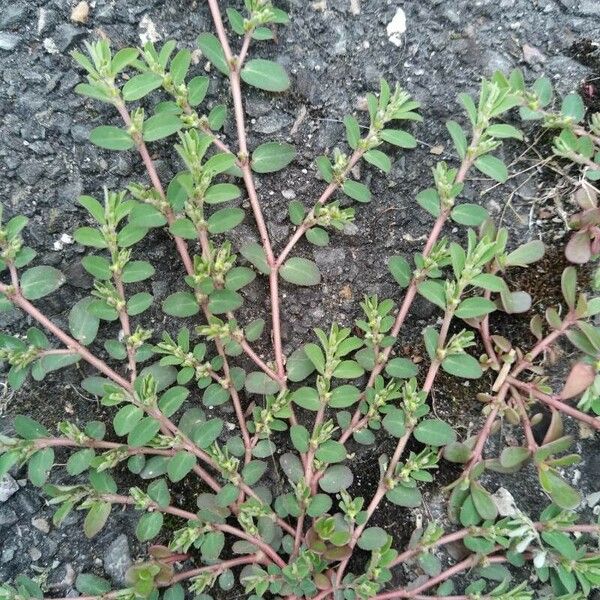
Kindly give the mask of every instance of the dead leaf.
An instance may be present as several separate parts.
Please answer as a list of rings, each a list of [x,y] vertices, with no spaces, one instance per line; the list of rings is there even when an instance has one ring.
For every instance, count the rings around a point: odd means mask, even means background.
[[[561,399],[566,400],[579,395],[585,391],[593,382],[595,378],[595,370],[591,365],[581,362],[577,362],[572,368],[561,392]]]

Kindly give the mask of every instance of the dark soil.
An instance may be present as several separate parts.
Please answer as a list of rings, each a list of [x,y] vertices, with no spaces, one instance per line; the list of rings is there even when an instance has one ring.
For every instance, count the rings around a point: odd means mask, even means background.
[[[462,91],[475,92],[482,76],[520,66],[529,81],[544,73],[552,78],[560,95],[579,90],[591,110],[599,110],[599,63],[600,15],[597,0],[424,0],[420,2],[359,1],[360,13],[352,13],[350,0],[283,0],[277,4],[290,11],[293,24],[279,31],[276,44],[261,44],[256,53],[279,60],[293,76],[291,92],[275,97],[247,90],[250,146],[275,138],[295,143],[299,157],[283,174],[258,179],[260,199],[276,249],[281,249],[291,231],[285,208],[293,195],[310,207],[324,187],[315,175],[314,157],[344,143],[343,115],[356,111],[366,93],[377,88],[380,77],[399,82],[423,104],[424,123],[413,130],[420,143],[416,150],[397,154],[389,179],[365,165],[364,182],[369,183],[375,200],[368,206],[357,205],[357,224],[334,236],[329,247],[320,249],[303,242],[296,252],[317,262],[324,278],[318,289],[282,285],[283,334],[286,354],[310,340],[313,326],[327,327],[333,321],[352,326],[364,293],[402,299],[385,266],[388,256],[418,252],[432,221],[416,204],[415,193],[431,184],[431,167],[440,159],[456,162],[444,124],[450,116],[464,121],[455,97]],[[59,266],[68,277],[60,291],[38,305],[64,327],[71,304],[89,293],[92,281],[79,264],[83,249],[64,238],[87,219],[75,199],[83,193],[101,196],[103,185],[114,190],[146,177],[135,154],[103,152],[87,141],[88,132],[98,124],[118,123],[110,107],[82,99],[72,91],[82,77],[68,53],[98,35],[107,35],[116,47],[139,44],[150,22],[161,40],[172,39],[193,50],[198,33],[212,29],[205,3],[188,0],[95,0],[86,25],[70,22],[72,3],[66,0],[0,0],[0,196],[8,213],[29,216],[28,242],[39,251],[38,263]],[[130,558],[144,557],[144,551],[133,535],[137,514],[115,510],[103,532],[90,543],[81,532],[82,515],[76,512],[61,529],[45,528],[39,519],[50,520],[51,512],[37,489],[25,484],[22,472],[14,475],[22,488],[0,506],[0,581],[11,581],[18,572],[42,577],[53,596],[71,592],[75,575],[81,572],[107,573],[117,586]],[[534,168],[493,189],[491,182],[475,178],[465,191],[465,200],[480,202],[512,232],[511,247],[539,236],[548,243],[548,257],[533,269],[516,273],[511,283],[531,292],[538,312],[560,300],[560,273],[565,265],[560,248],[565,231],[562,208],[569,212],[570,179],[554,171]],[[51,427],[62,417],[82,422],[96,417],[110,423],[111,413],[83,391],[79,381],[92,371],[85,364],[0,400],[0,432],[11,432],[10,416],[26,412]],[[444,375],[432,393],[432,410],[456,426],[462,437],[472,432],[482,417],[475,394],[488,386],[489,377],[467,385]],[[144,242],[141,253],[166,275],[151,284],[157,305],[143,325],[175,332],[182,322],[162,315],[158,302],[183,285],[174,249],[165,235],[155,232]],[[456,467],[443,462],[436,484],[427,487],[424,507],[408,511],[386,504],[372,522],[389,530],[400,546],[406,543],[417,518],[445,520],[441,488],[460,473]],[[489,489],[505,486],[534,517],[547,501],[534,482],[534,472],[488,478]],[[404,332],[401,353],[422,356],[421,329],[439,316],[431,305],[418,298]],[[370,496],[377,480],[373,448],[356,447],[354,495]],[[522,157],[524,147],[507,142],[501,152],[514,173],[533,165],[549,147],[543,138]],[[238,318],[244,324],[268,311],[265,282],[259,278],[244,291],[247,301]],[[531,342],[527,316],[494,318],[494,327],[524,348]],[[599,490],[598,461],[586,460],[571,473],[584,494]],[[168,181],[180,167],[167,146],[154,145],[152,149],[162,181]],[[400,5],[406,11],[407,29],[400,48],[390,43],[385,30]],[[250,214],[232,239],[236,247],[257,238]],[[27,322],[17,313],[0,313],[0,329],[23,330]],[[220,77],[212,71],[209,107],[227,96]],[[193,491],[183,485],[173,488],[176,498],[193,510]],[[597,437],[577,441],[578,450],[591,457],[598,448]],[[553,373],[563,374],[572,356],[567,349]],[[279,487],[285,483],[275,462],[270,484]],[[120,472],[122,490],[135,483],[125,472]],[[267,334],[257,346],[270,359]],[[227,138],[234,139],[234,123],[230,118],[225,127]],[[117,336],[118,328],[108,327],[102,337]],[[526,141],[531,145],[540,133],[533,128]],[[398,576],[399,584],[414,578],[414,572]],[[384,442],[377,452],[391,452],[391,443]],[[62,482],[65,474],[56,468],[53,477]],[[193,71],[202,73],[205,62],[202,58]],[[441,156],[430,151],[442,144]],[[568,425],[578,435],[577,424]]]

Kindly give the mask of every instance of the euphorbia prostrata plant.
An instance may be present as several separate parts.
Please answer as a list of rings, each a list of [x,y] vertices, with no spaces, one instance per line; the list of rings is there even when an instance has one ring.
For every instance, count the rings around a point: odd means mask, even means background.
[[[75,91],[114,107],[122,122],[95,127],[89,138],[100,148],[138,153],[149,179],[120,190],[96,189],[79,200],[89,214],[88,223],[74,232],[75,241],[89,249],[81,264],[94,279],[92,294],[73,305],[63,330],[33,304],[63,284],[66,278],[53,266],[30,266],[37,253],[24,244],[26,217],[3,218],[0,235],[4,281],[0,286],[2,309],[17,307],[35,323],[25,334],[1,334],[0,355],[9,366],[8,382],[15,389],[75,363],[88,363],[82,387],[113,412],[112,429],[101,422],[60,421],[50,430],[27,415],[14,418],[14,436],[0,438],[0,474],[26,465],[29,482],[46,489],[58,528],[72,510],[84,510],[84,533],[91,538],[105,526],[116,506],[140,512],[136,535],[143,542],[155,542],[129,571],[127,588],[114,590],[106,579],[90,573],[79,574],[75,586],[84,596],[110,599],[207,597],[240,583],[246,597],[368,599],[447,597],[527,600],[547,581],[557,598],[582,599],[600,584],[600,555],[592,549],[600,528],[594,523],[578,523],[579,492],[568,483],[564,470],[580,460],[563,428],[563,415],[600,430],[597,372],[600,332],[589,319],[600,312],[600,298],[589,298],[578,289],[576,268],[568,267],[562,275],[563,303],[531,318],[535,345],[525,348],[491,330],[490,314],[500,310],[510,315],[532,310],[528,293],[510,288],[503,275],[511,268],[531,266],[545,254],[542,242],[535,239],[516,248],[480,205],[462,202],[463,189],[473,169],[503,184],[510,174],[496,152],[505,138],[523,139],[521,130],[506,122],[516,114],[556,130],[555,154],[581,166],[588,194],[576,245],[597,244],[593,185],[600,172],[598,115],[586,124],[582,99],[571,93],[555,112],[549,80],[540,77],[529,89],[519,71],[482,80],[478,98],[460,95],[467,119],[446,123],[458,158],[435,164],[432,184],[415,199],[435,219],[422,250],[411,258],[392,256],[387,265],[398,287],[393,299],[366,296],[360,306],[364,315],[353,328],[334,323],[286,357],[282,340],[279,282],[305,287],[321,283],[317,264],[296,254],[300,243],[325,245],[354,218],[355,205],[372,201],[370,189],[353,176],[362,161],[389,175],[392,155],[418,145],[408,128],[421,121],[418,105],[403,88],[382,81],[378,93],[367,95],[368,116],[346,116],[346,141],[330,155],[315,159],[324,190],[310,205],[295,199],[287,206],[294,233],[279,251],[272,246],[255,183],[256,177],[282,170],[296,158],[293,146],[279,141],[248,147],[243,96],[246,85],[279,94],[291,84],[280,64],[248,55],[251,46],[270,39],[289,17],[266,0],[245,0],[246,14],[227,8],[228,34],[217,0],[208,0],[216,34],[202,32],[197,43],[216,74],[192,75],[191,53],[172,42],[113,51],[105,38],[72,55],[88,78]],[[442,460],[463,464],[461,475],[447,488],[449,518],[458,526],[447,532],[435,521],[416,526],[406,549],[372,519],[377,510],[401,511],[421,505],[421,485],[433,481]],[[441,372],[460,379],[486,379],[490,390],[476,395],[483,408],[480,427],[462,440],[450,425],[432,414],[428,400]],[[550,506],[529,516],[516,505],[502,511],[485,484],[487,472],[513,473],[522,468],[535,469]],[[441,320],[422,331],[427,360],[418,364],[398,353],[401,332],[417,294],[437,306]],[[164,271],[180,279],[180,287],[161,302],[164,313],[183,320],[177,329],[150,328],[145,313],[155,302],[148,283]],[[137,249],[149,230],[163,228],[175,243],[182,267],[151,265]],[[258,277],[269,285],[270,309],[264,319],[242,323],[236,314],[244,301],[243,288]],[[353,496],[353,455],[358,445],[370,446],[379,484],[362,496]],[[562,386],[547,376],[545,362],[563,337],[582,353]],[[1,600],[44,597],[38,581],[25,575],[0,585]],[[247,197],[260,241],[237,247],[226,234],[248,217],[237,199]],[[169,150],[157,140],[172,142],[182,170],[170,181],[160,180],[152,156]],[[230,83],[231,109],[205,103],[210,78]],[[71,485],[48,484],[58,451],[66,454]],[[270,489],[263,478],[275,459],[287,477],[286,489]],[[194,478],[202,483],[177,488],[194,496],[178,507],[171,492],[173,485]],[[119,336],[93,344],[103,322],[118,322]],[[119,490],[119,470],[139,475],[139,486]],[[533,435],[542,408],[552,416],[544,436]],[[223,406],[232,405],[237,431],[225,431]],[[271,353],[263,359],[254,347],[261,336],[270,339]],[[520,427],[521,435],[504,440],[501,420]],[[227,140],[220,131],[230,111],[237,133]],[[486,442],[494,436],[500,444],[499,456],[485,456]],[[375,452],[384,437],[396,440],[390,455]],[[442,234],[449,221],[466,227],[449,239]],[[453,577],[468,570],[472,579],[456,591]],[[450,559],[442,550],[460,543],[462,559]],[[411,565],[412,582],[401,565]],[[578,409],[570,401],[583,394]]]

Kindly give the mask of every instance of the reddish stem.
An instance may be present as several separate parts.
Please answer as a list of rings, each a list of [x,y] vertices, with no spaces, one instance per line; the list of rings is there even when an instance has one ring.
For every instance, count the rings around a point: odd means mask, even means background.
[[[508,382],[513,386],[526,391],[537,399],[551,407],[589,425],[593,428],[600,431],[600,419],[591,415],[582,412],[563,402],[557,397],[546,394],[540,391],[531,383],[525,383],[513,377],[508,377]]]

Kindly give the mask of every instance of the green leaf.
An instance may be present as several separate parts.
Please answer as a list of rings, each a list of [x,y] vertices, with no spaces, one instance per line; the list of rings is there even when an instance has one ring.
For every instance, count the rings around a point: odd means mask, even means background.
[[[177,115],[169,113],[160,113],[162,114],[157,114],[144,121],[143,128],[143,138],[147,143],[165,138],[175,133],[181,129],[183,125],[180,119]]]
[[[90,448],[86,448],[72,454],[67,461],[66,469],[70,476],[75,476],[81,474],[89,468],[92,461],[95,456],[94,450]]]
[[[446,295],[444,286],[440,282],[428,279],[418,285],[418,292],[428,300],[442,309],[446,309]]]
[[[305,234],[307,241],[317,246],[327,246],[329,242],[329,235],[327,231],[321,228],[317,227],[312,227]]]
[[[292,200],[288,205],[288,212],[290,220],[294,225],[299,225],[303,222],[305,215],[305,208],[301,201],[296,200]]]
[[[257,242],[253,242],[240,248],[240,252],[244,258],[245,258],[256,267],[258,271],[266,275],[270,274],[270,270],[264,250]]]
[[[487,273],[483,273],[473,278],[472,283],[473,285],[481,288],[487,290],[494,292],[508,292],[508,288],[507,285],[501,277]]]
[[[227,110],[225,105],[215,105],[211,110],[208,115],[208,122],[210,129],[215,131],[222,128],[226,120],[227,114]]]
[[[367,527],[362,533],[357,542],[358,547],[363,550],[370,551],[376,550],[383,547],[387,543],[388,537],[387,532],[380,527]]]
[[[381,139],[396,146],[409,149],[417,147],[417,140],[409,133],[402,130],[385,129],[380,132]]]
[[[89,227],[82,227],[75,230],[74,237],[75,241],[83,245],[102,249],[107,247],[106,242],[101,232],[97,229]]]
[[[219,531],[211,531],[204,536],[201,548],[202,558],[207,561],[213,561],[217,560],[225,544],[225,537],[223,533]]]
[[[243,81],[248,84],[263,90],[274,92],[281,92],[286,90],[290,84],[289,78],[285,70],[278,64],[272,61],[261,59],[252,59],[247,62],[241,71],[240,76]]]
[[[291,144],[276,142],[268,142],[260,145],[252,152],[251,169],[257,173],[270,173],[278,171],[286,167],[294,158],[296,154],[295,148]]]
[[[99,319],[89,312],[89,304],[95,300],[90,297],[86,297],[76,303],[73,306],[69,314],[69,329],[74,338],[85,346],[90,344],[95,339],[98,332],[99,324]]]
[[[194,443],[202,449],[206,449],[214,443],[222,431],[224,423],[220,418],[213,418],[204,423],[201,424],[194,429],[192,436]]]
[[[389,410],[382,420],[382,424],[385,430],[392,435],[399,438],[403,436],[406,432],[404,414],[402,410],[391,406]]]
[[[475,204],[466,203],[454,207],[451,213],[451,218],[456,222],[463,225],[474,227],[481,225],[489,216],[487,210],[480,206]]]
[[[389,361],[385,369],[387,374],[392,377],[403,379],[407,379],[416,376],[418,369],[416,365],[409,359],[397,357]]]
[[[558,475],[554,469],[548,468],[543,468],[539,470],[539,480],[541,485],[544,490],[558,506],[566,510],[573,510],[581,503],[581,497],[580,493],[568,484]]]
[[[345,125],[346,131],[346,138],[349,145],[353,150],[357,149],[361,138],[360,133],[360,129],[359,124],[355,117],[351,116],[346,116],[343,121]]]
[[[322,279],[317,265],[312,261],[299,257],[292,257],[285,261],[280,270],[281,277],[286,281],[297,285],[306,286],[318,285]]]
[[[483,373],[479,361],[470,355],[465,353],[455,354],[449,356],[443,360],[442,367],[445,372],[458,377],[470,379],[477,379],[481,377]]]
[[[307,429],[302,425],[293,425],[290,429],[290,438],[292,442],[293,447],[298,451],[302,453],[308,452],[309,448],[310,439],[310,435]]]
[[[420,491],[415,487],[408,487],[400,484],[391,489],[386,492],[386,499],[396,505],[404,507],[412,507],[412,508],[420,506],[422,499]]]
[[[200,104],[204,99],[208,90],[209,84],[209,78],[206,76],[197,76],[188,81],[188,101],[190,106],[194,107]]]
[[[267,374],[261,371],[256,371],[248,374],[245,381],[245,388],[250,393],[263,395],[274,394],[278,392],[280,388],[279,384],[268,376]]]
[[[428,419],[420,422],[414,430],[414,437],[422,443],[437,447],[446,445],[456,441],[456,434],[450,425],[438,419]]]
[[[350,360],[344,360],[337,366],[333,373],[333,377],[340,379],[355,379],[362,376],[364,374],[364,370],[356,361]]]
[[[542,531],[541,534],[543,541],[558,551],[562,556],[568,560],[578,560],[578,552],[574,543],[571,539],[568,534],[560,531]]]
[[[111,511],[112,505],[108,502],[96,501],[90,508],[85,518],[83,527],[86,537],[91,538],[101,531],[105,524]]]
[[[332,501],[329,495],[323,494],[317,494],[312,497],[307,512],[308,516],[315,518],[320,516],[328,512],[332,505]]]
[[[184,81],[191,63],[191,55],[190,51],[186,49],[181,49],[172,60],[170,66],[170,73],[174,84],[178,86],[185,82]]]
[[[22,438],[28,440],[32,440],[46,437],[50,437],[50,433],[45,427],[35,420],[30,417],[23,415],[18,415],[14,417],[13,426],[17,434]]]
[[[455,316],[465,319],[480,317],[495,311],[496,307],[495,303],[488,299],[481,297],[470,297],[472,298],[467,298],[460,303],[456,310]]]
[[[161,76],[155,73],[149,71],[134,76],[125,83],[122,89],[123,99],[128,102],[141,99],[152,91],[162,86],[163,80]]]
[[[75,586],[78,592],[84,595],[94,595],[101,596],[112,589],[110,582],[105,579],[92,574],[80,573],[75,580]]]
[[[215,291],[209,296],[208,309],[214,314],[223,314],[227,312],[237,310],[243,303],[243,299],[237,292],[226,289],[220,289]]]
[[[424,190],[417,194],[416,200],[419,205],[433,216],[437,218],[440,213],[440,201],[438,191],[432,188],[427,188],[429,189]]]
[[[156,207],[146,204],[140,204],[134,206],[129,215],[129,223],[137,227],[146,228],[162,227],[167,223],[167,219]]]
[[[119,246],[124,247],[131,247],[145,237],[148,230],[145,228],[136,226],[131,224],[127,224],[118,234],[117,239]]]
[[[328,405],[332,408],[346,408],[356,403],[360,395],[360,391],[357,387],[350,385],[342,385],[332,389]]]
[[[160,512],[148,512],[141,516],[136,527],[136,536],[139,541],[143,542],[151,540],[159,534],[163,524],[163,514]]]
[[[385,173],[389,174],[392,168],[391,160],[386,154],[379,150],[374,149],[367,151],[364,155],[364,159],[371,164],[378,168]]]
[[[198,236],[198,233],[192,221],[186,218],[178,218],[170,225],[169,230],[172,235],[186,239],[191,239],[196,240]]]
[[[157,435],[160,430],[160,425],[159,421],[150,416],[146,416],[141,419],[133,428],[128,435],[127,442],[130,446],[137,447],[145,446],[149,442]]]
[[[197,39],[197,43],[205,57],[220,71],[225,75],[229,75],[229,67],[223,49],[216,36],[210,33],[201,33]]]
[[[518,266],[523,267],[536,262],[544,256],[545,246],[541,240],[533,240],[520,246],[506,257],[506,266]]]
[[[151,277],[155,274],[155,269],[148,261],[130,261],[125,266],[122,273],[122,283],[133,283],[142,281]]]
[[[229,201],[237,198],[240,196],[241,192],[239,187],[235,185],[227,183],[220,183],[210,186],[207,190],[204,197],[204,201],[208,204],[217,204]]]
[[[89,138],[92,143],[102,148],[119,151],[131,149],[134,145],[134,141],[126,130],[111,126],[99,126],[92,130]]]
[[[359,202],[363,203],[367,203],[371,201],[372,195],[368,187],[360,182],[349,179],[346,179],[343,184],[342,189],[345,194],[351,198]]]
[[[24,297],[29,300],[37,300],[51,293],[60,287],[65,281],[65,277],[60,271],[53,267],[47,266],[37,266],[27,270],[21,275],[20,282],[21,291]]]
[[[471,497],[476,510],[483,520],[495,520],[498,514],[498,511],[490,493],[477,482],[473,481],[470,486]]]
[[[506,124],[492,124],[487,128],[486,133],[496,138],[501,139],[506,139],[510,138],[522,140],[523,136],[522,132],[518,129],[510,125]]]
[[[39,450],[29,459],[28,466],[28,479],[34,486],[39,487],[43,486],[46,482],[50,472],[54,463],[54,450],[51,448],[45,448],[40,450]]]
[[[127,302],[127,311],[130,316],[134,316],[140,314],[146,310],[151,306],[154,299],[152,295],[146,292],[141,292],[132,296]]]
[[[253,281],[257,274],[251,269],[247,267],[235,267],[227,273],[225,280],[225,285],[226,289],[236,291],[244,287]]]
[[[302,387],[292,392],[291,398],[293,402],[303,408],[314,412],[318,411],[321,406],[319,395],[316,389],[309,387]],[[314,367],[311,362],[312,369],[314,370]]]
[[[505,183],[508,178],[508,171],[506,165],[501,160],[494,156],[489,154],[487,154],[478,158],[475,162],[475,167],[485,175],[501,183]]]
[[[176,292],[165,299],[162,304],[162,311],[169,315],[179,317],[188,317],[197,314],[200,310],[197,302],[193,294],[189,292]]]
[[[582,98],[576,93],[571,93],[564,97],[561,106],[561,113],[565,116],[573,118],[577,122],[582,121],[585,115],[586,109]]]
[[[312,373],[315,369],[313,364],[306,354],[303,347],[301,347],[292,352],[288,359],[286,364],[288,379],[293,382],[298,382],[302,381]]]
[[[409,263],[402,256],[392,256],[388,262],[388,268],[394,279],[403,289],[408,286],[411,280],[412,275]]]
[[[319,446],[315,454],[316,458],[323,463],[338,463],[344,461],[347,456],[347,452],[345,446],[340,442],[332,440],[328,440]]]
[[[266,471],[268,466],[266,462],[258,460],[252,460],[246,464],[242,470],[242,477],[244,481],[247,485],[253,486],[259,481]]]
[[[464,160],[468,146],[468,142],[465,134],[463,129],[457,122],[450,120],[445,124],[448,130],[454,143],[454,145],[460,158]]]
[[[181,480],[193,469],[196,464],[196,457],[192,454],[184,450],[179,450],[173,457],[169,459],[167,467],[167,473],[170,480],[174,482],[177,482]]]
[[[212,234],[217,234],[226,232],[234,228],[243,221],[245,214],[244,210],[240,208],[225,208],[213,213],[209,218],[207,222],[208,231]]]
[[[341,490],[346,489],[352,485],[354,478],[350,469],[344,465],[335,465],[328,467],[323,476],[319,481],[319,485],[324,492],[331,494],[339,493]]]

